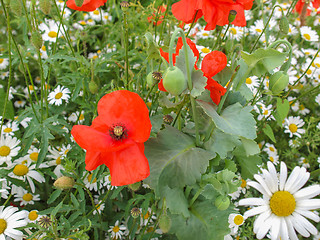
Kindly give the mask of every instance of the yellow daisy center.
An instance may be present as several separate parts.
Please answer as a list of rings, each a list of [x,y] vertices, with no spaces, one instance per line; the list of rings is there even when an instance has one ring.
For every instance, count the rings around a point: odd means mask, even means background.
[[[22,198],[23,198],[23,200],[28,202],[32,200],[33,198],[32,194],[28,193],[24,194]]]
[[[56,38],[57,36],[57,32],[53,31],[50,31],[48,34],[49,37],[52,38]]]
[[[245,188],[247,184],[246,180],[242,179],[241,180],[241,188]]]
[[[209,34],[208,33],[204,33],[201,35],[205,36],[209,36]]]
[[[46,51],[46,47],[43,45],[41,48],[42,51]]]
[[[230,32],[234,35],[238,34],[237,33],[236,29],[234,28],[230,28],[229,31]]]
[[[251,78],[246,78],[246,84],[252,84],[252,82]]]
[[[39,153],[38,155],[38,152],[34,152],[29,155],[29,156],[32,161],[37,161]]]
[[[86,22],[84,21],[80,21],[81,26],[82,25],[86,25]]]
[[[113,232],[117,233],[118,231],[119,233],[120,228],[119,230],[119,226],[114,226],[113,228]]]
[[[0,64],[2,64],[4,60],[5,59],[0,58]]]
[[[96,59],[99,57],[96,55],[95,55],[91,58]]]
[[[61,157],[59,156],[56,160],[56,164],[59,165],[61,164]]]
[[[272,162],[274,162],[274,158],[271,156],[270,155],[269,160]]]
[[[209,53],[210,51],[208,48],[204,48],[200,50],[204,53]]]
[[[81,114],[80,113],[79,120],[84,120],[84,116],[85,115]]]
[[[270,146],[269,149],[270,151],[275,152],[275,149],[274,148]]]
[[[298,128],[296,124],[290,124],[289,126],[289,130],[293,133],[297,132]]]
[[[55,99],[60,99],[61,98],[63,94],[60,92],[55,95]]]
[[[93,174],[92,175],[92,172],[90,175],[89,173],[88,180],[90,184]],[[95,178],[93,178],[95,179],[91,182],[94,183],[98,180]]]
[[[296,206],[296,202],[295,199],[292,194],[287,191],[276,191],[272,196],[270,200],[270,206],[271,210],[275,215],[283,217],[288,216],[294,212]]]
[[[18,176],[22,176],[26,175],[29,171],[28,167],[27,166],[22,164],[19,164],[15,166],[13,170],[13,173]]]
[[[308,69],[306,73],[309,75],[313,74],[312,73],[312,70]]]
[[[302,110],[306,109],[305,108],[303,104],[301,104],[300,106],[299,104],[299,109]]]
[[[242,224],[244,220],[243,216],[239,215],[236,215],[234,219],[234,223],[237,225],[241,225]]]
[[[144,219],[148,219],[150,217],[150,213],[148,212],[144,215]]]
[[[98,10],[94,10],[93,13],[93,14],[98,15],[99,15],[99,11]]]
[[[38,214],[37,211],[34,210],[32,211],[28,214],[28,218],[32,221],[36,220],[38,218]]]
[[[7,223],[4,219],[0,219],[0,234],[3,234],[5,231],[7,227]]]
[[[265,110],[263,113],[263,115],[268,115],[268,110]]]
[[[11,149],[7,146],[1,146],[0,149],[0,155],[1,157],[5,157],[9,155],[11,151]]]
[[[257,32],[261,33],[263,31],[260,29],[256,29]]]
[[[12,132],[12,128],[6,127],[8,128],[6,128],[3,130],[5,133],[9,133]]]
[[[34,87],[31,85],[29,85],[29,90],[32,91],[34,90]]]
[[[310,40],[311,38],[311,36],[307,33],[306,33],[302,35],[306,38],[304,39]]]

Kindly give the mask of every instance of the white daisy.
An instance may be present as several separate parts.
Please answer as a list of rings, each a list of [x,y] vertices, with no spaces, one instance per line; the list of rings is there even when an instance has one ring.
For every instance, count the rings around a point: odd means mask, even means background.
[[[315,98],[315,102],[319,105],[320,105],[320,94],[318,94]]]
[[[15,132],[19,130],[18,125],[14,120],[13,122],[9,122],[6,124],[2,126],[2,134],[4,134],[6,136],[11,135],[9,136],[14,136],[14,132]]]
[[[298,162],[301,166],[307,169],[310,168],[310,164],[308,159],[304,157],[301,157]]]
[[[124,231],[128,229],[123,225],[119,225],[119,220],[118,220],[116,221],[114,226],[110,226],[109,230],[108,231],[110,234],[111,232],[111,238],[114,239],[121,239],[124,234],[123,230]]]
[[[2,58],[0,55],[0,70],[7,68],[8,64],[9,66],[9,62],[8,58]]]
[[[37,210],[33,210],[29,212],[28,213],[27,221],[30,223],[36,223],[36,221],[42,216],[40,215],[39,215]]]
[[[9,71],[7,72],[1,72],[0,75],[0,79],[4,80],[6,78],[9,76]]]
[[[300,104],[299,107],[299,113],[303,115],[306,115],[310,113],[310,110],[306,108],[303,104]]]
[[[90,190],[95,189],[93,190],[98,191],[97,178],[92,179],[93,175],[93,173],[89,173],[84,179],[83,181],[86,187]]]
[[[244,33],[243,28],[234,26],[230,26],[229,30],[228,30],[227,34],[230,38],[235,39],[238,41],[242,40],[241,39],[244,35]]]
[[[300,146],[300,145],[299,141],[295,139],[291,139],[290,141],[289,139],[289,146],[293,148],[296,148]]]
[[[49,104],[54,104],[58,106],[62,104],[62,100],[65,100],[67,103],[70,96],[69,94],[71,93],[68,88],[62,87],[59,85],[58,84],[57,88],[48,95],[48,98]]]
[[[46,156],[49,157],[47,158],[54,159],[48,162],[48,166],[55,166],[54,173],[57,177],[58,178],[64,175],[61,172],[61,170],[65,170],[61,163],[62,156],[60,152],[57,149],[50,147],[48,149],[51,154]]]
[[[229,227],[231,231],[231,235],[235,235],[238,231],[239,226],[243,225],[244,221],[245,221],[244,217],[240,214],[236,214],[232,213],[233,214],[230,214],[228,219]]]
[[[25,211],[20,211],[19,213],[19,209],[15,207],[9,206],[5,208],[4,206],[0,206],[0,238],[1,240],[5,240],[7,236],[13,239],[18,240],[22,240],[23,238],[23,233],[20,231],[15,228],[17,228],[25,226],[27,224]]]
[[[14,102],[14,106],[17,108],[21,108],[24,107],[25,103],[26,105],[26,101],[22,100],[18,100]]]
[[[263,194],[263,198],[249,198],[240,200],[239,205],[246,206],[257,206],[243,213],[245,218],[259,215],[255,220],[253,230],[259,240],[264,238],[269,231],[271,240],[281,239],[284,240],[298,240],[296,231],[304,237],[308,237],[312,234],[317,234],[317,230],[306,218],[306,217],[316,222],[320,222],[320,216],[311,211],[320,207],[320,199],[311,199],[320,193],[320,185],[314,185],[301,189],[309,179],[310,173],[306,172],[306,168],[295,167],[287,179],[287,168],[285,163],[281,161],[280,168],[280,175],[278,176],[274,165],[268,161],[268,170],[262,168],[262,173],[253,175],[257,182],[253,181],[248,184]]]
[[[108,190],[112,190],[117,188],[117,186],[112,186],[111,183],[111,176],[110,174],[108,175],[105,177],[104,176],[103,186],[106,186]]]
[[[58,34],[58,23],[57,23],[53,20],[49,20],[45,22],[47,23],[41,23],[39,26],[39,30],[43,32],[42,35],[43,40],[45,41],[56,42],[57,35],[59,38],[60,36],[60,31]]]
[[[1,198],[7,199],[9,194],[8,189],[10,189],[7,184],[7,180],[5,179],[0,179],[0,192]]]
[[[0,165],[1,165],[5,162],[7,162],[7,164],[11,161],[12,157],[13,157],[17,156],[19,151],[21,148],[22,147],[18,146],[20,143],[20,139],[19,141],[16,137],[6,136],[8,137],[1,136],[0,143]]]
[[[301,134],[304,134],[305,132],[305,130],[301,128],[305,123],[299,116],[295,117],[291,116],[288,117],[290,118],[286,118],[285,121],[285,131],[283,132],[291,134],[289,136],[291,139],[294,135],[300,138],[301,138]]]
[[[22,188],[20,188],[20,189],[15,195],[15,201],[18,202],[16,201],[20,202],[20,206],[24,206],[29,204],[32,205],[34,204],[34,201],[39,201],[40,199],[39,194],[33,194]]]
[[[104,13],[102,9],[97,9],[91,12],[89,12],[88,18],[91,18],[98,22],[101,21],[102,17]]]
[[[145,212],[141,207],[140,209],[141,215],[141,219],[140,224],[141,226],[145,226],[153,223],[157,218],[156,216],[150,207],[149,206],[147,212]]]
[[[308,41],[316,42],[319,41],[319,36],[318,36],[316,31],[312,30],[312,28],[308,26],[304,26],[300,28],[301,37],[305,40]]]

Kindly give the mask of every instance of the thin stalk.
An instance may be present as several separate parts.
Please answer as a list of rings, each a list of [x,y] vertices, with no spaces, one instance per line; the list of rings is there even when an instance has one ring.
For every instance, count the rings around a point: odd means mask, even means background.
[[[129,79],[129,65],[128,48],[128,29],[127,14],[127,10],[123,11],[124,31],[124,35],[125,53],[125,84],[125,88],[128,89]]]
[[[188,31],[186,35],[187,38],[192,28],[194,27],[197,14],[199,10],[197,10],[195,14],[192,22]]]
[[[200,188],[198,190],[191,200],[189,204],[189,206],[190,208],[197,199],[203,190],[204,189]]]
[[[286,12],[286,16],[287,18],[292,11],[298,1],[299,0],[295,0],[293,1],[292,2],[289,8],[288,9],[287,14]]]

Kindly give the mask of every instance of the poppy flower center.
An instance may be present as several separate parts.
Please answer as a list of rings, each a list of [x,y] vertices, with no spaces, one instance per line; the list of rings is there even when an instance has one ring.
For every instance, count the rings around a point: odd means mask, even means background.
[[[0,156],[5,157],[9,155],[11,151],[11,149],[7,146],[1,146],[0,149]]]
[[[122,140],[126,138],[127,136],[127,131],[126,127],[120,124],[115,124],[117,125],[113,125],[109,130],[109,133],[112,138],[116,140]]]
[[[29,171],[28,167],[22,164],[19,164],[15,166],[13,170],[13,173],[18,176],[22,176],[26,175]]]
[[[32,200],[33,198],[32,194],[28,193],[24,194],[22,198],[23,198],[23,200],[28,202]]]
[[[0,219],[0,234],[3,234],[7,227],[7,223],[4,219]]]
[[[36,220],[38,217],[38,215],[36,211],[34,210],[30,212],[28,216],[28,218],[32,221]]]
[[[294,212],[296,206],[296,202],[295,199],[292,194],[287,191],[276,191],[272,196],[270,200],[270,206],[271,210],[275,215],[284,217],[287,216],[288,216]]]

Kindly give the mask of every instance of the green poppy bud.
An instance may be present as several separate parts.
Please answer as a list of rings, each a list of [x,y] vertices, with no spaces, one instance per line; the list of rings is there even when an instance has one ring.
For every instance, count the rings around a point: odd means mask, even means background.
[[[42,12],[46,15],[48,15],[50,13],[51,9],[51,1],[49,0],[40,0],[39,3],[39,7]]]
[[[128,186],[131,190],[135,192],[136,191],[140,189],[141,183],[140,181],[132,184],[129,184]]]
[[[285,35],[287,35],[289,31],[289,23],[287,17],[284,15],[283,14],[279,21],[279,28],[281,33]]]
[[[42,36],[39,32],[35,31],[36,32],[32,32],[31,39],[31,41],[33,45],[36,49],[40,49],[42,47],[43,41]]]
[[[231,23],[235,20],[237,13],[235,10],[231,10],[229,13],[228,18],[229,23]]]
[[[96,94],[98,92],[99,88],[97,84],[93,81],[93,80],[89,82],[89,89],[92,94]]]
[[[271,76],[269,80],[269,88],[274,95],[277,95],[287,87],[289,82],[289,78],[288,74],[282,71],[278,71]]]
[[[73,187],[75,183],[73,178],[65,176],[61,176],[63,177],[58,178],[54,183],[53,185],[57,188],[63,190],[65,190],[73,188]]]
[[[171,226],[171,218],[166,214],[162,215],[161,214],[159,221],[159,226],[161,230],[163,233],[167,233],[170,230]]]
[[[217,197],[215,201],[215,205],[218,209],[224,211],[222,210],[226,210],[229,206],[230,204],[230,200],[227,196],[223,196],[221,195]]]
[[[75,3],[77,7],[81,7],[83,4],[84,0],[75,0]]]
[[[163,85],[166,90],[173,95],[179,95],[184,91],[186,90],[187,86],[187,82],[183,73],[179,68],[174,66],[173,68],[168,68],[163,79]]]

